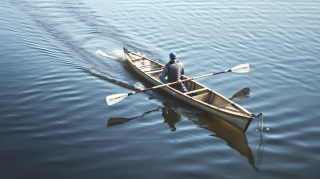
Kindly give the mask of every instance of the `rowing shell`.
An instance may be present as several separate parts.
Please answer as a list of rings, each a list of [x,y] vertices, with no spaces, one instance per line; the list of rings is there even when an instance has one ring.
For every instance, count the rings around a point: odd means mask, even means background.
[[[239,105],[216,92],[200,84],[193,80],[183,82],[189,92],[184,93],[181,91],[181,87],[180,85],[172,87],[170,86],[162,87],[161,89],[181,100],[213,115],[219,117],[235,126],[244,131],[246,131],[253,118],[253,114],[248,111]],[[124,53],[131,67],[139,74],[143,77],[154,86],[161,85],[162,83],[158,76],[163,72],[164,65],[135,53],[128,50],[124,48]],[[188,79],[186,76],[182,75],[182,80]]]

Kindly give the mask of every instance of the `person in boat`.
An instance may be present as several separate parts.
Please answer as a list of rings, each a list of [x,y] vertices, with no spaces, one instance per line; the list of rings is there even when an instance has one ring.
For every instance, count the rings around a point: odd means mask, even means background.
[[[181,85],[182,89],[183,92],[187,92],[187,90],[185,86],[182,82],[181,79],[181,75],[184,75],[184,69],[183,64],[176,60],[177,56],[175,52],[173,52],[169,54],[170,61],[166,64],[162,72],[163,73],[159,75],[159,78],[164,84],[178,81]],[[171,86],[175,86],[180,84],[175,84]],[[167,79],[164,77],[168,76]]]

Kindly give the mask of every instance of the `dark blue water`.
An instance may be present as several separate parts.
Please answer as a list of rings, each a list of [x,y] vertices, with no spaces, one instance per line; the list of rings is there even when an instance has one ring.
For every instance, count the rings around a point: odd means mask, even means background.
[[[317,178],[320,159],[320,128],[319,113],[320,65],[320,2],[316,0],[308,1],[203,1],[146,1],[140,0],[108,2],[100,0],[86,1],[36,1],[25,0],[11,1],[5,0],[0,2],[0,174],[3,179],[20,178],[210,178]],[[260,131],[260,119],[254,119],[245,134],[231,125],[192,106],[183,103],[158,89],[131,96],[112,106],[108,106],[105,101],[106,96],[119,93],[126,93],[151,86],[133,71],[128,65],[122,51],[123,47],[165,64],[171,51],[178,53],[178,60],[184,64],[187,77],[194,77],[228,69],[247,62],[251,65],[251,72],[244,74],[228,73],[196,80],[207,87],[233,100],[254,114],[264,112],[264,129]],[[234,95],[244,89],[248,93],[240,95]]]

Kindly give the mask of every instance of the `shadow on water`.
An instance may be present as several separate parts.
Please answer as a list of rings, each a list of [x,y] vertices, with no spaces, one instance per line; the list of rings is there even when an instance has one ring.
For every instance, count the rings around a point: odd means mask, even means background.
[[[173,106],[168,103],[163,103],[163,106],[159,106],[157,109],[145,112],[142,115],[130,118],[111,118],[108,120],[107,127],[110,127],[123,124],[138,117],[142,117],[150,113],[155,112],[161,112],[164,119],[164,123],[167,123],[171,130],[171,131],[175,131],[178,129],[174,126],[177,122],[181,121],[181,114],[187,117],[197,125],[201,128],[208,130],[215,134],[209,135],[215,137],[222,139],[227,142],[228,146],[237,151],[242,155],[248,158],[249,163],[258,173],[260,169],[256,166],[254,156],[249,146],[245,133],[236,127],[221,119],[215,116],[205,113],[196,114],[192,114],[185,112],[180,113],[175,111]],[[242,99],[248,98],[250,90],[249,88],[244,88],[235,94],[231,99],[237,98]],[[258,166],[261,162],[262,154],[259,149],[258,158]],[[261,134],[261,141],[262,143],[262,132]],[[260,149],[262,145],[260,142]]]

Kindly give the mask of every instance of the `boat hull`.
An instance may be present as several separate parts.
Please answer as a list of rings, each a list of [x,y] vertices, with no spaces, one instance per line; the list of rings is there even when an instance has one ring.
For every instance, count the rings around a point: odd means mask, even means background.
[[[246,131],[252,119],[252,114],[247,111],[238,105],[232,102],[229,102],[233,105],[240,107],[242,110],[246,112],[246,115],[234,114],[231,112],[226,112],[226,110],[199,100],[186,95],[181,92],[173,87],[168,86],[166,87],[162,87],[161,89],[168,93],[184,102],[185,102],[213,115],[218,117],[226,121],[244,131]],[[149,75],[139,68],[133,62],[132,57],[130,57],[130,53],[125,49],[125,54],[129,62],[129,64],[134,71],[154,86],[160,85],[162,84],[159,79]],[[151,59],[144,58],[144,60],[149,60]],[[153,62],[155,61],[150,60]],[[214,91],[209,90],[212,92]],[[226,100],[226,98],[223,99]],[[208,90],[210,89],[205,89]]]

